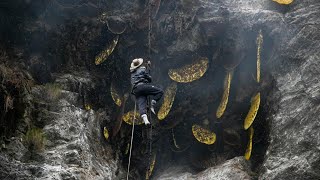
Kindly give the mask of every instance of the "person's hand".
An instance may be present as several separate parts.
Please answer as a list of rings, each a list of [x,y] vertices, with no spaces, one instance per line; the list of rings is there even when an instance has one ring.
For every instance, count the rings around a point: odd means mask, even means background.
[[[147,64],[149,66],[151,66],[151,61],[148,61]]]

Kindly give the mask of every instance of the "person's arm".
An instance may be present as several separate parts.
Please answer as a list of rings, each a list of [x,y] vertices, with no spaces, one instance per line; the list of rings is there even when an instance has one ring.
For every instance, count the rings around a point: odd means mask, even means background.
[[[146,71],[144,74],[144,78],[148,80],[149,83],[152,82],[152,78],[150,74]]]
[[[148,60],[146,70],[144,74],[144,76],[148,81],[149,83],[152,82],[151,72],[150,68],[151,70],[151,62],[149,61]]]

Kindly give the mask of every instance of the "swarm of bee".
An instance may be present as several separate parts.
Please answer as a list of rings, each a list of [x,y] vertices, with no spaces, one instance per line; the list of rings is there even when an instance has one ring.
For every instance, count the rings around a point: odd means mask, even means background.
[[[200,57],[194,60],[191,64],[185,64],[182,68],[170,69],[168,71],[168,75],[172,82],[168,86],[165,91],[163,101],[157,115],[159,122],[165,122],[172,121],[172,118],[167,119],[173,106],[177,92],[179,88],[179,84],[183,85],[184,84],[191,83],[200,79],[204,76],[207,71],[209,64],[208,58],[204,57]],[[253,124],[260,107],[260,92],[258,92],[251,98],[251,106],[246,117],[243,121],[243,129],[248,131],[248,143],[244,155],[246,160],[250,159],[252,151],[253,129],[252,124]],[[199,143],[210,146],[215,145],[217,136],[213,129],[208,126],[208,121],[207,124],[195,123],[190,127],[190,130],[194,140]],[[230,89],[232,82],[234,71],[239,63],[237,61],[236,65],[231,68],[225,68],[226,71],[223,86],[223,91],[219,105],[216,110],[216,115],[217,121],[221,121],[228,106],[228,102],[230,94]],[[121,116],[120,120],[132,126],[134,119],[135,121],[135,125],[142,125],[143,123],[138,112],[131,109],[131,110],[118,116]],[[255,79],[257,83],[260,83],[260,75],[261,53],[263,41],[263,36],[261,30],[258,34],[256,42],[257,47],[256,75]],[[172,137],[173,146],[172,150],[176,152],[181,152],[189,148],[192,145],[180,144],[178,139],[177,139],[173,129],[178,123],[165,128],[172,128]],[[96,58],[96,64],[102,63],[113,51],[118,41],[118,36],[112,41],[111,45]],[[122,107],[124,99],[116,89],[112,83],[110,89],[110,93],[113,100],[117,106]],[[152,161],[149,165],[150,167],[148,171],[146,171],[146,179],[149,179],[156,163],[156,156],[152,155]],[[104,129],[105,139],[109,138],[109,133],[107,129]]]
[[[163,104],[162,105],[159,111],[158,110],[158,115],[157,115],[159,120],[163,120],[169,113],[174,101],[177,89],[177,84],[174,82],[170,84],[165,91]]]
[[[174,105],[177,93],[179,89],[188,84],[200,80],[207,72],[210,63],[208,57],[196,57],[190,64],[185,64],[180,68],[168,69],[168,77],[170,78],[170,82],[166,89],[163,97],[163,101],[157,114],[157,119],[160,125],[168,123],[171,125],[166,126],[162,126],[163,129],[170,130],[170,136],[172,144],[171,150],[175,152],[181,152],[185,151],[196,143],[204,146],[208,146],[209,150],[214,149],[217,140],[221,134],[215,132],[210,123],[214,123],[207,120],[205,123],[198,122],[194,122],[189,128],[190,136],[188,134],[180,135],[174,131],[174,128],[183,121],[175,121],[172,117],[172,109]],[[229,100],[234,73],[240,62],[239,58],[224,64],[225,76],[223,83],[223,89],[218,107],[215,110],[215,117],[217,122],[223,121],[225,113],[229,107]],[[117,130],[111,133],[113,137],[117,135],[121,126],[122,121],[129,125],[135,124],[139,126],[143,124],[139,113],[132,109],[125,113],[124,110],[124,106],[128,97],[121,95],[114,86],[114,83],[111,83],[110,90],[111,97],[116,105],[122,109],[118,115],[120,117],[116,120],[121,122],[116,122]],[[253,124],[259,110],[261,96],[260,92],[256,92],[251,99],[251,105],[247,112],[246,117],[242,120],[243,124],[243,131],[246,131],[247,135],[247,147],[243,154],[246,160],[250,160],[253,144],[253,137],[254,133]],[[261,29],[258,33],[256,41],[257,48],[256,69],[255,79],[256,83],[260,83],[261,77],[261,54],[263,42],[263,35]],[[119,35],[125,31],[117,34],[110,44],[106,46],[106,49],[96,56],[95,64],[98,65],[104,62],[111,54],[117,46],[119,39]],[[238,148],[239,146],[238,142],[233,142],[231,136],[236,137],[237,141],[241,139],[237,132],[230,130],[223,131],[223,139],[225,143]],[[153,154],[150,160],[149,167],[146,173],[146,179],[149,179],[155,167],[157,158],[156,154]],[[111,134],[106,127],[104,129],[104,135],[107,140]],[[280,3],[292,3],[288,1],[274,0]],[[182,143],[181,138],[188,139],[187,143]],[[129,146],[126,142],[125,155],[127,153]]]

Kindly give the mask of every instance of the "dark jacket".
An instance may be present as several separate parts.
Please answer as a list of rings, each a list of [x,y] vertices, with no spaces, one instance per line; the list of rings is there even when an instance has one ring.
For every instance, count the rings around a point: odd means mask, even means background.
[[[133,88],[139,84],[148,83],[149,83],[153,80],[152,79],[150,75],[150,70],[147,70],[145,66],[141,66],[139,67],[132,72],[131,73],[131,83]]]

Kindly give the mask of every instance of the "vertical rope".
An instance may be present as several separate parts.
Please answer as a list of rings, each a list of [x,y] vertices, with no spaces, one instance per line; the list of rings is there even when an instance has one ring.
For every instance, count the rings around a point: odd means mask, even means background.
[[[134,112],[133,123],[131,136],[130,149],[129,156],[129,160],[127,170],[127,180],[129,180],[129,174],[131,161],[132,149],[133,140],[134,130],[135,120],[136,116],[135,118],[136,112],[136,100],[135,102]]]
[[[151,99],[152,98],[148,97],[149,115],[149,119],[151,124],[150,125],[150,129],[148,137],[149,143],[149,153],[148,162],[149,160],[147,171],[147,175],[146,179],[149,179],[150,167],[151,163],[152,145],[152,125],[151,112],[150,107],[151,109]],[[148,5],[149,13],[148,22],[149,26],[148,33],[148,52],[149,60],[151,60],[151,33],[152,29],[151,16],[151,0],[149,0]]]
[[[149,139],[150,140],[149,144],[150,142],[149,149],[149,157],[150,155],[149,160],[151,160],[150,157],[151,157],[152,147],[152,116],[150,108],[151,108],[151,99],[149,96],[149,117],[151,125],[150,123]]]
[[[149,141],[149,155],[148,159],[149,161],[147,169],[146,178],[147,179],[149,179],[150,171],[151,160],[152,146],[152,127],[151,110],[150,111],[151,104],[150,97],[148,97],[149,117],[148,117],[150,121],[150,127],[149,136],[147,131],[147,137]],[[148,12],[149,10],[148,19],[148,57],[150,61],[151,59],[151,32],[152,28],[151,19],[151,0],[149,0],[148,5]],[[148,132],[148,129],[147,130]]]
[[[148,16],[149,14],[148,21],[148,51],[149,59],[151,59],[151,27],[152,29],[151,24],[151,0],[149,0],[148,5],[149,12],[147,13],[149,13]]]
[[[149,149],[148,156],[148,163],[147,167],[146,180],[148,180],[150,175],[151,175],[150,170],[151,163],[152,149],[152,119],[150,107],[151,107],[151,99],[149,95],[148,100],[148,114],[151,125],[150,123],[150,129],[148,128],[146,128],[147,134],[148,142],[146,146],[147,149]]]

